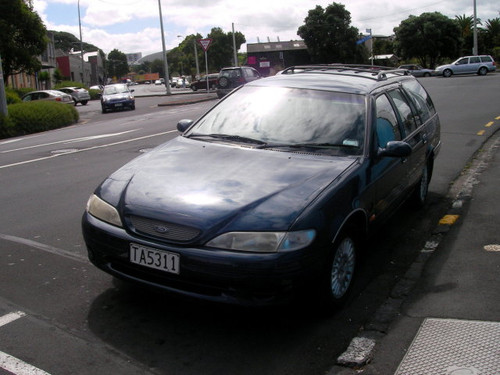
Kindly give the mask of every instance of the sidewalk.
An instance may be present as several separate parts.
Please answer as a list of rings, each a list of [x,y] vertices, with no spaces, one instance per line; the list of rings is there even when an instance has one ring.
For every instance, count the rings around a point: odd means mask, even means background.
[[[349,375],[353,374],[388,375],[500,375],[500,229],[500,198],[498,194],[500,183],[500,133],[496,133],[485,145],[464,176],[457,181],[451,190],[454,202],[448,215],[443,218],[417,260],[393,291],[386,305],[381,307],[380,312],[395,311],[387,330],[380,330],[368,322],[364,330],[352,342],[347,351],[338,358],[339,365],[329,370],[328,375]]]

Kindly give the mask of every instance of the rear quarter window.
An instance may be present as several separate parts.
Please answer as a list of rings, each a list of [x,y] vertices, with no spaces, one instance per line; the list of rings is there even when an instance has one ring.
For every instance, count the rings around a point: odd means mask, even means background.
[[[482,56],[480,57],[481,61],[481,62],[485,62],[488,63],[492,62],[492,58],[489,56]]]
[[[431,118],[436,112],[434,105],[430,97],[427,92],[419,82],[415,80],[403,82],[403,87],[412,101],[417,111],[417,115],[421,118],[422,122],[425,122]]]

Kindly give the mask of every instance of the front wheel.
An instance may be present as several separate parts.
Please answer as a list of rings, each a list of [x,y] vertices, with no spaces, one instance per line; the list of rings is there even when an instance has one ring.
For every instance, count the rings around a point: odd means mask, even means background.
[[[357,242],[354,237],[350,232],[345,232],[334,242],[330,256],[329,256],[321,287],[322,289],[322,305],[325,309],[327,313],[343,305],[349,296],[353,283],[357,261],[357,257],[358,249]]]
[[[447,69],[443,71],[443,76],[447,78],[451,77],[453,73],[450,69]]]
[[[85,100],[80,103],[83,105],[87,105],[88,101],[86,100]]]

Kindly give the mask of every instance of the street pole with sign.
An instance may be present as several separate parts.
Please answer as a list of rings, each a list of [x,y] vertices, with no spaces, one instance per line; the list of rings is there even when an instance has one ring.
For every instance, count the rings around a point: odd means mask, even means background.
[[[199,39],[198,41],[200,45],[201,45],[203,49],[205,54],[206,70],[206,76],[207,92],[209,92],[209,88],[208,71],[208,66],[207,51],[212,41],[212,39],[208,38],[204,39]]]

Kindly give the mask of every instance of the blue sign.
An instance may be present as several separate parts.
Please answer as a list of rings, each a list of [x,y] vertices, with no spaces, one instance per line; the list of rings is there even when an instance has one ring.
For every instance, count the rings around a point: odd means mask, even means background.
[[[364,37],[356,42],[356,44],[360,44],[363,43],[368,40],[372,38],[372,36],[370,35],[368,35]]]

